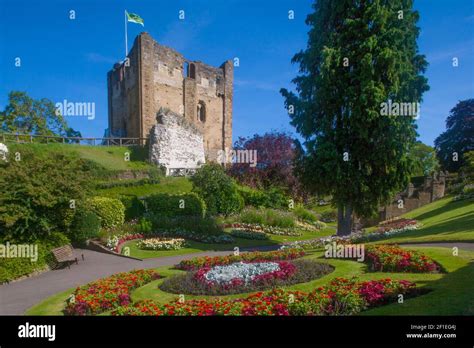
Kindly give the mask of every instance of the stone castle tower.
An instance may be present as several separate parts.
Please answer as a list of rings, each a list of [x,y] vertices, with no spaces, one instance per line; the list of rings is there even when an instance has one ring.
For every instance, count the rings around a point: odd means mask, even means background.
[[[144,32],[137,36],[128,57],[129,63],[117,63],[107,75],[108,93],[108,107],[109,135],[118,137],[148,138],[152,128],[157,122],[158,110],[165,109],[182,116],[188,122],[194,125],[202,134],[206,157],[211,160],[215,159],[219,150],[224,150],[232,146],[233,65],[228,60],[218,68],[210,66],[199,61],[190,61],[171,48],[158,44],[148,33]]]

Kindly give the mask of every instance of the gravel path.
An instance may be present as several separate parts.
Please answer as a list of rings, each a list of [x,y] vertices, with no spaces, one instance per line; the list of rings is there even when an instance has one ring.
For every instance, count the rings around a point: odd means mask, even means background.
[[[171,266],[176,264],[183,260],[201,256],[210,256],[227,255],[232,253],[232,251],[210,251],[166,257],[147,259],[141,261],[98,252],[86,249],[75,249],[75,253],[79,261],[78,265],[73,264],[70,269],[66,268],[57,270],[50,271],[15,282],[8,284],[0,285],[0,315],[23,315],[27,309],[52,295],[83,284],[117,273],[130,271],[134,269],[140,269],[155,268],[163,266]],[[267,246],[269,247],[247,248],[241,248],[242,251],[258,250],[262,251],[266,251],[278,249],[278,246]],[[83,253],[85,260],[80,259]]]

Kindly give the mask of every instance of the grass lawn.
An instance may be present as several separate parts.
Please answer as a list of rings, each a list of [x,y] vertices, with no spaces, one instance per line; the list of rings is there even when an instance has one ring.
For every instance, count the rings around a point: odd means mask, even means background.
[[[190,192],[192,188],[192,185],[188,178],[181,177],[165,177],[158,179],[161,181],[157,184],[148,184],[137,186],[130,186],[126,187],[120,186],[115,187],[106,189],[102,189],[96,190],[97,195],[109,197],[116,197],[120,195],[135,195],[139,197],[159,193],[168,193],[173,194]]]
[[[147,151],[143,147],[135,146],[128,147],[110,146],[91,146],[68,144],[62,144],[58,143],[54,144],[11,144],[11,152],[19,151],[23,148],[27,148],[32,150],[36,153],[41,154],[53,150],[64,152],[69,152],[77,154],[79,157],[93,161],[105,168],[105,169],[118,171],[123,170],[145,170],[155,167],[145,162],[148,155]],[[130,161],[125,161],[125,154],[127,151],[130,155]]]
[[[423,227],[417,230],[410,231],[396,235],[390,238],[379,241],[376,243],[409,243],[440,242],[474,242],[474,202],[462,201],[452,202],[452,197],[446,197],[405,214],[401,217],[415,219],[422,223]]]
[[[284,288],[305,291],[310,291],[315,288],[326,284],[336,277],[342,277],[349,278],[356,275],[360,280],[368,280],[385,278],[404,279],[416,282],[418,287],[433,290],[427,294],[406,300],[401,304],[396,303],[366,311],[361,315],[474,315],[474,284],[472,280],[474,276],[474,252],[460,251],[459,256],[453,256],[449,248],[421,247],[411,248],[416,249],[424,252],[440,263],[448,273],[442,274],[395,273],[373,272],[367,272],[366,266],[360,262],[333,259],[329,260],[321,259],[323,253],[319,251],[309,252],[308,258],[316,258],[335,266],[335,271],[319,279],[310,282],[289,286]],[[25,314],[32,315],[61,315],[67,297],[72,293],[74,289],[54,295],[29,309]],[[177,295],[161,291],[158,286],[164,279],[159,279],[132,291],[132,300],[137,301],[143,299],[152,299],[161,303],[165,303],[177,299]],[[156,268],[162,276],[166,277],[183,272],[168,267]],[[236,298],[245,296],[245,294],[237,294],[229,296],[221,296],[225,298]],[[186,299],[199,298],[207,298],[210,296],[196,296],[186,295]]]
[[[334,233],[334,229],[327,228],[320,231],[308,232],[310,231],[305,232],[300,236],[284,236],[270,235],[272,239],[266,240],[254,240],[239,238],[234,238],[236,243],[226,244],[215,244],[201,243],[193,241],[188,241],[189,246],[186,248],[175,250],[156,251],[148,250],[142,250],[136,247],[136,241],[125,242],[124,247],[130,247],[130,256],[142,259],[149,258],[154,258],[168,256],[181,255],[206,251],[212,251],[233,250],[236,246],[240,248],[248,247],[265,246],[276,245],[297,240],[305,240],[330,235]]]

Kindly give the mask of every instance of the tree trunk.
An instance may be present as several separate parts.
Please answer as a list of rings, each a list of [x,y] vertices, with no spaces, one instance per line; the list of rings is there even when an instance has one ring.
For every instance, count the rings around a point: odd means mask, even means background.
[[[348,235],[351,233],[352,221],[352,207],[350,204],[344,205],[340,204],[338,207],[338,214],[337,235],[339,236],[343,236]]]

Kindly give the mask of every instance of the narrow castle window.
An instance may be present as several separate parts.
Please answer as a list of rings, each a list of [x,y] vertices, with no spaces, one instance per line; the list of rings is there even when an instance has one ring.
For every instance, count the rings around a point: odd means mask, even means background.
[[[196,77],[196,69],[195,64],[192,64],[191,62],[189,72],[189,77],[193,79],[197,78]]]
[[[206,120],[206,107],[204,102],[200,100],[197,106],[197,118],[200,122],[204,123]]]

